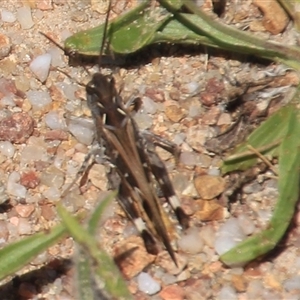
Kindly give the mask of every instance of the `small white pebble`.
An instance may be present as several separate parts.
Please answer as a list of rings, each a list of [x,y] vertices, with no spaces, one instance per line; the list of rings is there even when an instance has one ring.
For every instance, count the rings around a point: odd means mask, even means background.
[[[193,105],[189,107],[188,116],[188,117],[193,118],[194,118],[200,115],[201,111],[201,107],[199,106]]]
[[[123,235],[125,239],[126,238],[134,235],[138,235],[138,231],[136,227],[137,226],[133,226],[135,225],[131,223],[128,223],[125,227],[123,231]]]
[[[253,194],[258,192],[262,190],[262,186],[259,183],[255,182],[254,183],[248,184],[245,185],[242,190],[243,190],[244,193],[249,194]]]
[[[2,182],[0,180],[0,204],[1,204],[7,201],[9,198],[7,194],[7,192],[6,188]]]
[[[80,165],[80,164],[75,163],[75,165],[73,160],[69,160],[71,161],[67,162],[66,169],[66,177],[70,177],[73,178],[78,172]]]
[[[142,272],[137,276],[138,288],[139,290],[147,294],[151,295],[155,294],[159,292],[161,288],[160,284],[156,281],[148,274],[144,272]]]
[[[47,160],[47,156],[46,149],[42,147],[40,147],[36,145],[28,145],[22,150],[21,157],[21,161],[22,163],[26,163],[34,161],[45,161]]]
[[[78,194],[79,191],[75,189],[76,190],[72,190],[61,200],[63,204],[70,213],[74,212],[79,209],[77,208],[82,208],[85,204],[85,197],[83,197],[83,195]]]
[[[193,182],[190,182],[189,178],[184,174],[182,173],[178,173],[180,174],[176,174],[173,178],[173,184],[177,192],[181,194],[182,192],[191,186],[195,187],[194,186]]]
[[[9,237],[12,238],[12,237],[16,238],[18,235],[17,227],[18,223],[18,222],[15,221],[19,219],[17,217],[13,217],[11,218],[10,218],[8,223],[7,224],[7,228],[9,231]]]
[[[213,176],[221,176],[221,173],[219,168],[213,167],[211,168],[209,168],[207,174]]]
[[[26,198],[26,195],[27,191],[25,187],[18,183],[17,183],[20,179],[20,174],[14,171],[9,175],[7,183],[7,193],[16,197],[21,198]]]
[[[28,219],[23,218],[19,218],[18,229],[19,234],[22,235],[26,235],[31,234],[32,230],[32,227],[28,220]]]
[[[8,56],[11,50],[11,39],[7,36],[1,33],[0,34],[0,60],[1,60],[7,56]],[[8,92],[12,92],[10,91],[8,90]]]
[[[200,233],[201,237],[205,243],[205,244],[211,248],[215,247],[214,246],[215,238],[215,231],[212,225],[205,225],[207,226],[203,226],[200,230]]]
[[[272,216],[272,212],[271,209],[259,209],[257,212],[257,214],[259,218],[258,218],[260,223],[264,225],[268,223],[270,220]]]
[[[11,158],[12,157],[14,156],[15,150],[15,149],[12,143],[8,141],[1,141],[0,144],[0,152],[7,157]]]
[[[180,145],[183,143],[186,138],[186,135],[183,133],[179,133],[175,135],[173,140],[173,144],[174,143],[179,146]]]
[[[200,235],[199,229],[195,228],[191,228],[186,231],[186,232],[178,241],[178,247],[183,251],[187,253],[194,254],[201,252],[202,248],[203,250],[204,243]]]
[[[209,168],[211,166],[212,158],[207,155],[203,154],[199,154],[196,158],[197,158],[197,166],[199,166],[205,168]]]
[[[71,101],[75,101],[76,99],[76,95],[75,95],[78,89],[78,85],[72,84],[74,83],[70,83],[60,82],[62,83],[57,83],[57,87],[63,92],[67,99]],[[72,111],[71,108],[70,111]]]
[[[84,197],[81,195],[77,196],[79,197],[74,197],[73,202],[75,210],[76,211],[81,208],[85,205],[86,201],[85,197]]]
[[[246,292],[246,299],[259,299],[262,294],[263,294],[265,290],[264,285],[262,280],[257,279],[249,282]]]
[[[290,291],[300,289],[300,276],[298,275],[299,276],[295,276],[284,281],[283,286],[285,289],[285,290],[289,292]]]
[[[47,54],[40,55],[33,59],[29,66],[31,70],[40,82],[45,82],[48,76],[50,68],[51,60],[51,56],[49,53],[45,53]]]
[[[16,105],[15,100],[14,102],[15,97],[12,93],[10,94],[5,96],[1,98],[0,102],[1,104],[1,106],[6,106],[15,107]]]
[[[48,259],[48,255],[47,251],[45,251],[41,253],[36,256],[31,262],[32,265],[40,265],[46,263],[47,259]]]
[[[215,249],[219,256],[220,255],[221,255],[228,251],[234,247],[246,238],[246,236],[240,226],[239,222],[236,218],[232,218],[228,220],[219,228],[219,230],[216,235],[215,245]]]
[[[64,183],[64,174],[63,172],[52,165],[51,166],[46,169],[45,169],[40,178],[42,184],[43,184],[49,187],[60,188]]]
[[[53,164],[56,168],[61,169],[64,162],[64,157],[60,156],[62,155],[58,155],[54,157]]]
[[[273,300],[282,300],[283,298],[282,292],[276,291],[276,289],[265,289],[262,294],[261,297],[262,295],[261,299],[266,300],[272,299]],[[293,298],[287,297],[285,299],[293,300]],[[298,297],[294,299],[297,300],[295,299],[299,300],[299,297]]]
[[[65,40],[72,35],[72,31],[71,33],[70,31],[67,27],[63,29],[60,34],[61,35],[61,39],[64,41]]]
[[[231,124],[232,120],[231,121],[231,116],[227,113],[222,113],[219,118],[217,124],[218,126],[227,125]]]
[[[199,197],[199,195],[197,191],[193,182],[188,183],[185,187],[183,187],[180,189],[177,188],[179,186],[175,184],[175,180],[174,182],[174,185],[176,188],[176,190],[182,190],[181,195],[185,196],[189,196],[190,197],[195,198]]]
[[[187,94],[193,94],[198,90],[200,86],[199,82],[192,81],[184,85],[184,89],[185,89]]]
[[[65,120],[55,111],[51,111],[45,115],[45,122],[48,127],[53,130],[66,130],[67,127],[66,124]]]
[[[79,142],[86,145],[90,145],[93,141],[94,137],[94,124],[88,120],[81,118],[75,118],[77,119],[72,119],[70,120],[68,125],[68,129],[75,137]]]
[[[55,46],[55,47],[50,48],[48,52],[51,56],[51,65],[54,67],[58,67],[62,68],[65,67],[66,63],[64,62],[62,52],[59,48]]]
[[[249,235],[253,233],[255,229],[255,225],[253,221],[247,215],[243,214],[242,214],[238,216],[238,218],[239,224],[241,228],[246,235]]]
[[[28,91],[26,94],[26,95],[34,110],[42,110],[45,106],[49,105],[52,101],[52,100],[48,92],[46,91]]]
[[[278,190],[278,180],[274,179],[272,179],[266,180],[265,179],[263,176],[262,181],[264,180],[264,188],[273,189]]]
[[[61,192],[55,187],[50,187],[50,188],[46,190],[43,192],[43,196],[47,199],[51,201],[57,201],[61,196]]]
[[[31,10],[29,6],[23,6],[25,7],[18,8],[17,11],[17,18],[19,22],[21,25],[22,29],[30,29],[34,24],[33,20],[32,19]]]
[[[68,197],[64,197],[61,202],[67,210],[70,213],[74,213],[76,211],[75,208],[74,203],[69,200],[71,199],[65,199]]]
[[[183,165],[188,166],[195,166],[197,163],[197,155],[195,153],[191,152],[182,152],[180,155],[180,161]]]
[[[227,286],[223,286],[219,292],[218,298],[216,299],[221,300],[237,300],[238,298],[237,292],[236,291],[233,287],[226,285]]]
[[[1,18],[3,22],[12,23],[16,21],[16,16],[11,12],[5,9],[2,9],[1,12]]]
[[[165,285],[169,285],[173,284],[177,282],[177,278],[173,275],[169,274],[164,274],[161,278],[161,279],[164,284]]]
[[[160,280],[162,276],[164,276],[166,274],[164,269],[160,268],[155,268],[157,269],[153,270],[154,271],[153,275],[156,279]]]
[[[154,114],[156,112],[157,108],[156,109],[156,104],[151,98],[147,97],[143,97],[143,106],[142,108],[144,112],[150,114]]]
[[[140,129],[141,130],[145,130],[150,128],[153,124],[153,119],[150,115],[143,113],[139,112],[138,111],[134,117],[134,118]]]
[[[63,289],[62,279],[61,278],[57,278],[54,282],[53,284],[55,288],[54,294],[57,295],[59,295]]]

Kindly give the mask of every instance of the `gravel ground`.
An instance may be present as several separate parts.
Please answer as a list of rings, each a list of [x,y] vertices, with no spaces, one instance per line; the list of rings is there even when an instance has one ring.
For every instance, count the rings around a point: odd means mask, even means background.
[[[146,253],[136,232],[115,203],[110,206],[99,230],[99,238],[103,247],[112,255],[116,255],[126,247],[138,247],[137,251],[119,264],[135,299],[300,299],[299,252],[299,215],[296,213],[294,224],[282,244],[270,255],[245,267],[226,268],[218,259],[217,237],[225,224],[239,239],[260,231],[269,220],[277,198],[277,183],[269,170],[243,186],[239,199],[230,205],[230,212],[222,194],[229,179],[220,177],[221,152],[239,142],[269,114],[288,101],[294,87],[277,89],[298,82],[298,78],[291,72],[286,72],[282,66],[260,64],[247,58],[214,51],[176,47],[152,47],[149,53],[140,53],[128,68],[113,70],[118,86],[123,87],[122,96],[126,99],[138,94],[143,100],[143,106],[136,119],[141,129],[148,129],[177,144],[182,150],[179,164],[165,151],[157,149],[160,156],[165,161],[176,190],[186,211],[191,217],[191,227],[185,234],[179,231],[178,248],[178,259],[182,268],[174,268],[166,252],[162,251],[157,258]],[[99,13],[101,1],[92,3],[77,0],[13,1],[1,2],[0,75],[0,163],[1,199],[10,201],[0,206],[0,246],[49,228],[59,222],[55,206],[65,188],[74,179],[92,144],[94,129],[86,103],[84,89],[75,82],[87,82],[90,76],[82,67],[71,67],[61,51],[38,32],[44,32],[60,44],[71,34],[104,22],[104,15]],[[40,255],[20,272],[2,282],[0,299],[76,299],[72,262],[74,243],[70,237]],[[233,1],[227,1],[223,20],[240,28],[249,28],[261,37],[291,44],[297,43],[297,36],[290,23],[282,34],[273,35],[267,31],[269,22],[264,23],[263,14],[249,1]],[[90,170],[83,186],[75,186],[62,201],[70,212],[91,211],[107,194],[106,167],[96,163]],[[52,59],[50,72],[43,83],[31,71],[30,64],[36,58],[49,52]],[[242,111],[244,117],[239,130],[217,139],[213,139],[231,125]],[[134,5],[134,1],[127,0],[113,5],[112,17]],[[205,1],[202,8],[211,11],[211,1]],[[57,67],[68,73],[73,80],[58,72]],[[98,68],[89,66],[89,73],[93,74]],[[146,283],[155,283],[151,288],[142,286]],[[32,18],[22,20],[28,11]],[[266,74],[279,75],[269,80]],[[280,25],[278,19],[272,28]],[[144,292],[148,289],[151,296]]]

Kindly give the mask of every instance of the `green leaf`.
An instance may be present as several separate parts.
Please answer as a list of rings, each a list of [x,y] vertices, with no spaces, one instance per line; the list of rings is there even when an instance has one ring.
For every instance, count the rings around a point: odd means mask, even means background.
[[[255,35],[244,32],[233,27],[224,24],[202,12],[192,1],[188,0],[183,1],[159,0],[160,7],[150,7],[150,1],[143,2],[134,9],[110,22],[108,26],[109,30],[110,50],[117,54],[124,54],[133,53],[140,49],[153,43],[179,43],[204,45],[228,50],[245,54],[250,54],[269,59],[274,61],[281,62],[296,69],[300,70],[300,51],[299,47],[288,46],[257,38]],[[98,56],[103,37],[104,24],[92,29],[80,32],[68,38],[65,42],[66,52],[71,51],[85,55],[93,55]],[[184,5],[191,13],[182,13],[177,10]]]
[[[19,241],[12,243],[0,250],[0,281],[7,276],[14,274],[24,266],[32,260],[39,254],[44,251],[49,247],[58,242],[61,238],[65,236],[67,232],[66,228],[62,225],[58,225],[48,231],[41,232],[25,238]]]

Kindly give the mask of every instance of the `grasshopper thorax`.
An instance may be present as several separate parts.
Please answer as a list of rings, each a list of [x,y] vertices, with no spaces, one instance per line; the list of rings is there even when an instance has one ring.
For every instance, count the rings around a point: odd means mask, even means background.
[[[116,128],[123,127],[123,121],[126,117],[128,113],[126,109],[123,104],[122,99],[116,89],[115,85],[115,81],[113,77],[106,76],[100,73],[95,73],[90,82],[86,85],[87,103],[90,109],[95,120],[100,116],[103,120],[104,124],[107,123]]]

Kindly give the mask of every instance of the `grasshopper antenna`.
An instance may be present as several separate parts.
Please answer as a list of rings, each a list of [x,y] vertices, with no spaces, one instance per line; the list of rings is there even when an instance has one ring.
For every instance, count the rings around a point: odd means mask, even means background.
[[[98,61],[98,65],[100,69],[101,62],[101,58],[103,54],[104,50],[106,46],[106,41],[108,34],[110,37],[110,32],[111,26],[109,29],[108,26],[109,20],[111,8],[112,7],[112,3],[113,2],[109,1],[109,5],[108,6],[106,15],[104,25],[102,40],[100,48],[100,51]],[[110,41],[108,41],[107,43],[108,45]]]
[[[52,38],[46,34],[40,31],[38,32],[42,35],[57,47],[63,51],[65,55],[67,55],[69,58],[72,57],[74,58],[76,54],[76,52],[75,50],[65,51],[67,50],[63,47]],[[73,78],[68,74],[62,70],[58,68],[56,68],[56,70],[63,74],[70,79],[75,82],[79,85],[85,87],[86,87],[86,85],[80,82],[74,78]],[[82,66],[88,75],[90,75],[90,73],[86,67],[82,65]]]
[[[46,34],[40,31],[39,32],[40,34],[44,36],[44,37],[50,41],[56,46],[60,49],[65,53],[67,54],[66,52],[67,52],[63,47],[52,38]],[[68,54],[70,55],[72,54],[70,53]]]

